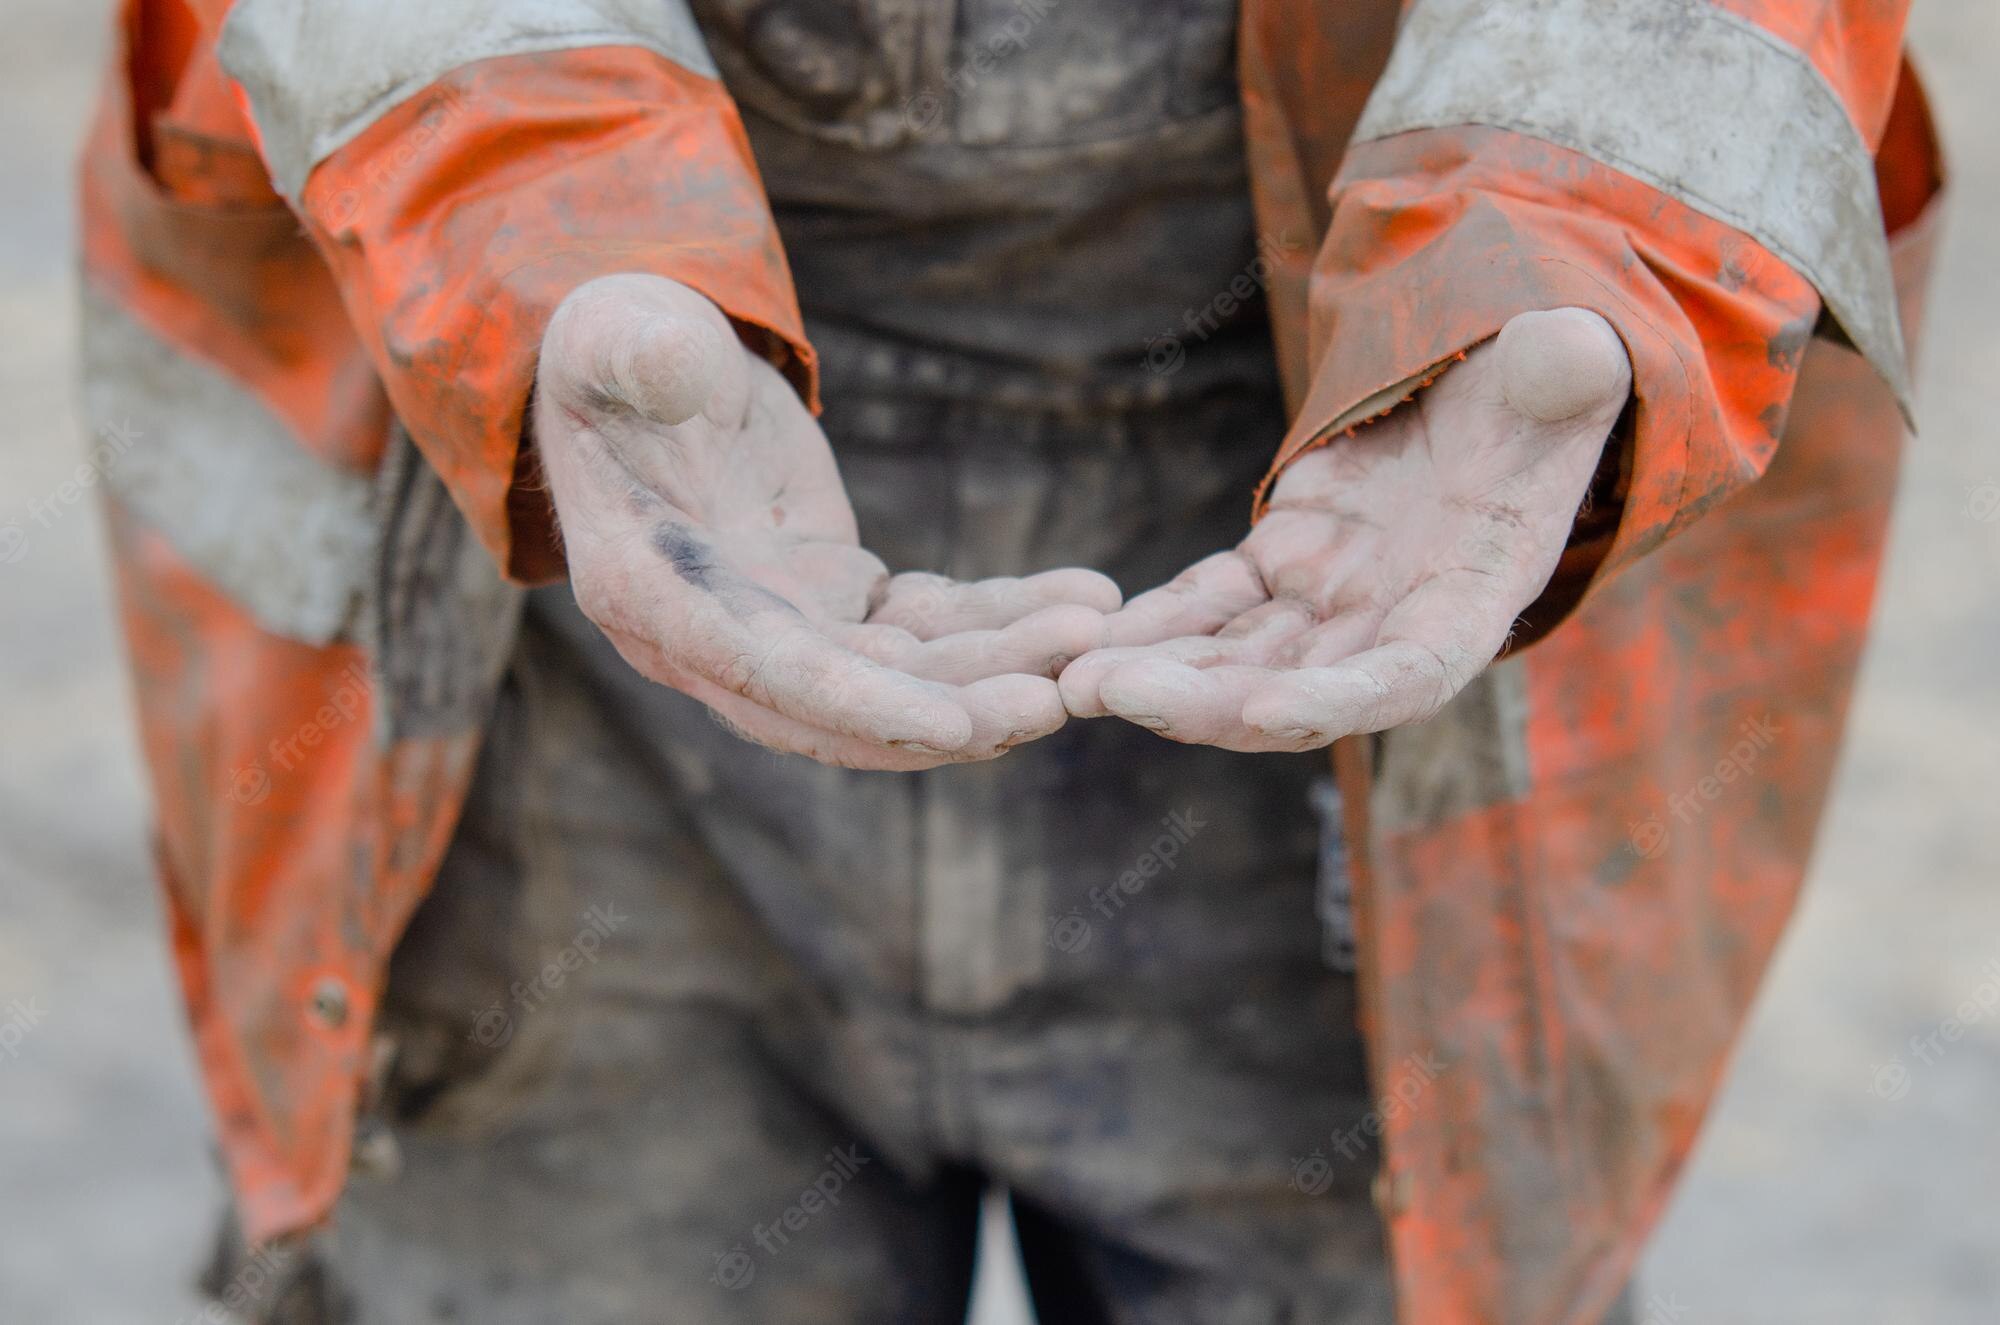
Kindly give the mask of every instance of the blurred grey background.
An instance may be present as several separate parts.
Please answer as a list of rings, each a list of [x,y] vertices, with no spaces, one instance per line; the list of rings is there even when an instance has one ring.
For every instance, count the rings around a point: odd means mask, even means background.
[[[1640,1297],[1647,1325],[1731,1325],[1754,1322],[1985,1325],[2000,1319],[2000,1013],[1991,1009],[2000,963],[2000,463],[1991,445],[2000,390],[2000,71],[2000,5],[1920,0],[1914,33],[1955,154],[1956,201],[1928,333],[1920,438],[1904,478],[1896,540],[1850,746],[1810,887],[1689,1175],[1647,1259]],[[110,610],[101,532],[93,502],[48,506],[83,454],[73,406],[71,161],[94,92],[109,6],[84,0],[8,0],[0,59],[0,642],[0,1322],[173,1323],[197,1309],[187,1285],[220,1198],[144,850],[145,804]],[[1026,1318],[1003,1230],[994,1230],[977,1325],[1015,1325]]]

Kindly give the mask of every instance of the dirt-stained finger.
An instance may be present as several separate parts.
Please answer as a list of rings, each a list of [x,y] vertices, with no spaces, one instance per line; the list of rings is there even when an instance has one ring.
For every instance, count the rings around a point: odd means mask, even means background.
[[[1254,736],[1243,726],[1241,717],[1244,700],[1277,674],[1264,667],[1228,665],[1199,669],[1156,658],[1146,658],[1120,667],[1105,678],[1100,691],[1108,711],[1174,741],[1236,749],[1255,748],[1245,742]]]
[[[1062,727],[1069,717],[1053,679],[1016,673],[991,677],[963,687],[960,694],[973,721],[973,736],[957,754],[961,762],[965,757],[988,758],[1048,735]]]
[[[1270,598],[1261,575],[1247,557],[1233,549],[1203,559],[1164,585],[1137,596],[1121,610],[1107,617],[1111,646],[1142,646],[1178,637],[1211,634]]]
[[[1002,629],[1028,616],[1054,606],[1077,605],[1103,614],[1118,610],[1123,594],[1109,578],[1093,571],[1070,567],[1019,578],[1003,577],[967,582],[925,573],[905,573],[891,578],[869,613],[867,623],[898,627],[926,641],[965,631]]]
[[[1110,647],[1084,655],[1065,668],[1058,681],[1072,716],[1097,717],[1111,713],[1100,692],[1103,680],[1118,669],[1141,660],[1152,659],[1203,669],[1233,666],[1263,666],[1269,664],[1313,626],[1311,616],[1303,604],[1270,602],[1251,609],[1215,634],[1188,636],[1143,646]]]
[[[929,680],[965,685],[990,677],[1015,673],[1052,678],[1073,658],[1097,648],[1104,639],[1104,616],[1093,609],[1072,605],[1044,609],[1001,630],[964,631],[925,641],[898,627],[873,624],[826,627],[830,638],[878,662]]]
[[[892,747],[865,741],[796,721],[698,678],[684,677],[675,687],[706,704],[726,726],[743,738],[782,752],[799,754],[836,766],[882,771],[917,771],[946,765],[985,761],[1059,729],[1067,719],[1052,681],[1037,677],[1012,675],[990,678],[957,692],[972,723],[972,738],[956,750],[944,751],[908,745]]]
[[[1376,647],[1331,667],[1301,669],[1279,675],[1244,702],[1243,717],[1246,725],[1279,741],[1321,745],[1348,734],[1378,731],[1428,720],[1491,660],[1474,661],[1472,655],[1404,639]]]
[[[705,704],[722,724],[738,736],[781,753],[796,754],[833,766],[875,771],[911,772],[970,760],[966,751],[942,752],[909,745],[889,746],[839,734],[790,718],[697,678],[687,677],[674,687]]]

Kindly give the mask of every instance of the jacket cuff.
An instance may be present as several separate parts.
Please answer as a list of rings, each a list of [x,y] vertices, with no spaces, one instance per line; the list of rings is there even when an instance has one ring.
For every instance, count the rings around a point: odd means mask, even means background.
[[[507,56],[461,66],[382,116],[315,168],[299,205],[401,420],[491,554],[513,579],[531,583],[563,573],[549,508],[522,442],[542,334],[559,303],[577,286],[602,275],[638,272],[670,277],[704,293],[730,317],[745,340],[787,374],[810,407],[817,409],[817,376],[784,257],[738,115],[720,83],[638,47],[598,47]]]
[[[1632,361],[1634,385],[1622,450],[1607,457],[1607,505],[1594,502],[1560,577],[1615,572],[1763,473],[1781,434],[1802,355],[1819,317],[1820,299],[1807,281],[1747,236],[1575,151],[1505,130],[1466,126],[1400,134],[1355,146],[1334,185],[1332,220],[1312,275],[1310,376],[1307,397],[1255,502],[1261,517],[1271,484],[1292,461],[1404,403],[1518,313],[1572,306],[1596,311],[1616,329]]]

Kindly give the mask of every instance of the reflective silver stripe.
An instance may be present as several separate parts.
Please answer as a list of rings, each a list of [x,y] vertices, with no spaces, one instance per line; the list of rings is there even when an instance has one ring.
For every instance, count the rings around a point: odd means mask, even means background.
[[[1702,0],[1417,0],[1354,137],[1358,143],[1415,130],[1477,124],[1510,130],[1570,148],[1665,191],[1697,211],[1748,234],[1812,282],[1843,331],[1908,406],[1911,389],[1871,154],[1835,91],[1804,54],[1755,25]]]
[[[311,169],[392,108],[460,65],[506,55],[608,45],[645,47],[707,78],[717,75],[697,25],[682,0],[239,0],[228,16],[218,49],[223,67],[247,90],[269,168],[279,191],[296,203]]]
[[[354,618],[374,548],[372,479],[330,466],[303,449],[285,424],[221,371],[175,349],[98,291],[85,287],[82,328],[85,413],[93,430],[131,440],[98,466],[108,489],[218,588],[276,634],[318,645],[340,638]]]

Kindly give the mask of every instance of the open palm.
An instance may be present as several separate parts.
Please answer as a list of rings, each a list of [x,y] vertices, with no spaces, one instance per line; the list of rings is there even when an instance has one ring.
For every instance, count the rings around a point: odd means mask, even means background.
[[[1177,740],[1247,751],[1302,751],[1355,732],[1380,730],[1428,718],[1491,662],[1555,570],[1592,475],[1630,389],[1630,364],[1611,326],[1590,312],[1569,309],[1523,315],[1403,408],[1297,459],[1278,479],[1268,512],[1239,546],[1205,559],[1108,618],[1111,646],[1077,658],[1059,678],[1066,705],[1078,716],[1116,714]]]
[[[625,275],[593,281],[566,299],[545,336],[533,419],[579,605],[639,672],[701,700],[751,740],[832,763],[880,769],[911,769],[988,758],[1059,727],[1068,718],[1052,677],[1068,659],[1104,643],[1105,614],[1121,601],[1115,584],[1088,569],[965,583],[925,574],[893,575],[858,542],[855,518],[825,435],[782,375],[743,346],[722,313],[701,294],[659,276]]]

